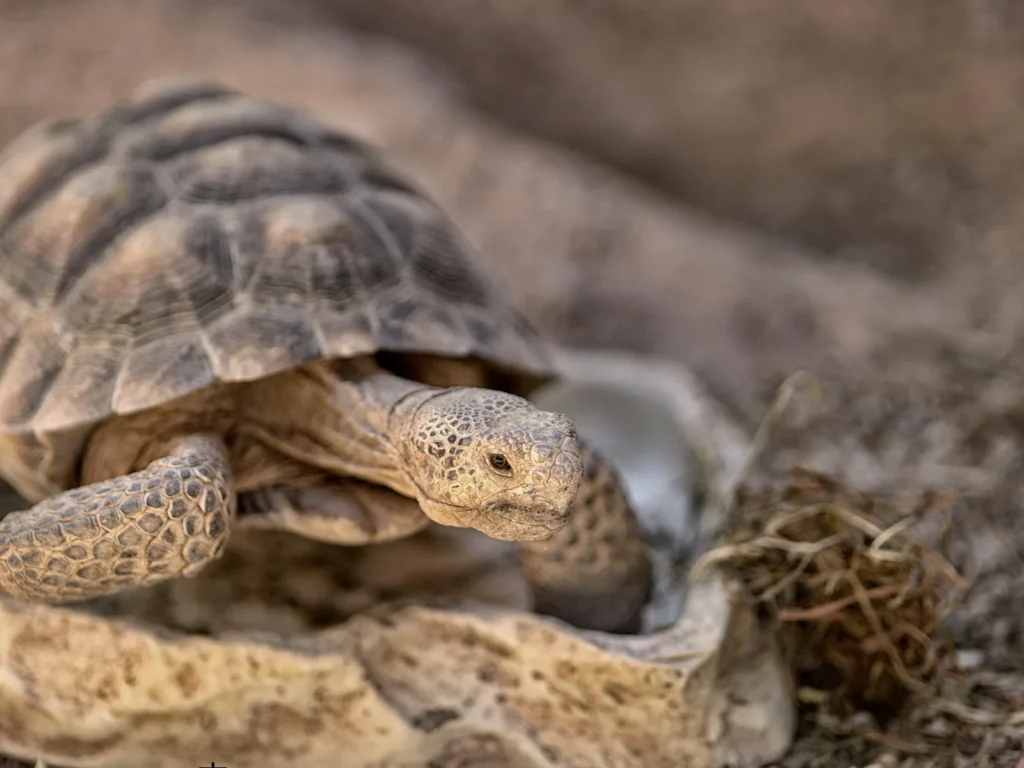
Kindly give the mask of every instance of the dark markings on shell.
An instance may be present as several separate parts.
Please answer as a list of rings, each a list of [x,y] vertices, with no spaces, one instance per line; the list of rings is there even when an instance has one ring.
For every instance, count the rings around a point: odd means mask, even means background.
[[[109,343],[103,346],[92,345],[80,346],[68,357],[59,375],[50,386],[45,399],[34,416],[35,423],[43,428],[50,423],[65,424],[71,421],[85,423],[102,418],[108,413],[117,378],[122,368],[124,350],[129,346],[126,338],[117,343]]]
[[[467,327],[474,339],[480,347],[489,348],[495,341],[499,335],[493,325],[478,318],[471,315],[466,318],[466,323]]]
[[[299,314],[268,312],[255,307],[221,321],[208,334],[209,343],[218,357],[221,375],[227,382],[248,380],[313,360],[324,354],[314,332],[304,317]]]
[[[42,130],[52,136],[58,136],[68,132],[71,132],[78,127],[80,120],[72,118],[52,119],[42,125]]]
[[[11,357],[11,369],[15,377],[13,382],[3,381],[13,390],[6,399],[2,413],[4,421],[15,424],[24,422],[35,414],[54,381],[61,371],[66,361],[67,355],[51,336],[46,335],[41,338],[27,340],[31,343],[22,343]]]
[[[193,257],[208,267],[221,286],[230,287],[234,285],[235,278],[230,239],[224,231],[219,219],[215,215],[205,214],[197,216],[187,235],[186,249]]]
[[[132,192],[127,198],[110,207],[98,225],[68,256],[55,290],[55,297],[58,301],[66,296],[103,252],[116,239],[123,236],[133,227],[164,207],[167,201],[166,195],[158,185],[152,171],[146,168],[130,168],[122,182],[123,186]]]
[[[415,250],[412,255],[414,271],[418,279],[430,292],[435,293],[445,302],[465,303],[472,306],[483,307],[488,304],[490,298],[486,287],[475,270],[465,261],[464,246],[455,242],[450,230],[436,226],[424,226],[418,230]]]
[[[28,433],[36,427],[57,430],[157,404],[218,381],[249,380],[328,355],[400,352],[475,357],[514,372],[547,372],[547,360],[529,323],[491,286],[489,274],[443,212],[377,157],[374,148],[282,105],[259,101],[212,84],[182,84],[144,94],[96,118],[63,121],[29,137],[24,147],[35,154],[14,173],[0,159],[0,184],[15,184],[0,229],[0,282],[20,303],[18,312],[0,313],[0,422],[19,434],[22,475],[41,457]]]
[[[130,412],[160,404],[184,389],[209,385],[217,380],[212,364],[205,350],[202,340],[194,333],[161,340],[135,350],[128,355],[122,368],[115,397],[114,407],[117,412]]]
[[[394,322],[400,324],[409,321],[417,313],[418,307],[418,302],[409,299],[395,301],[391,306],[388,315],[389,319]]]
[[[407,212],[392,204],[387,200],[382,198],[365,197],[362,201],[362,205],[387,233],[388,239],[392,241],[401,253],[408,254],[412,252],[415,246],[416,227],[414,222]]]
[[[394,173],[389,169],[381,167],[377,167],[370,170],[364,175],[363,180],[377,190],[395,192],[417,196],[421,193],[411,184]]]
[[[234,274],[231,256],[231,243],[219,220],[211,215],[203,215],[196,218],[186,236],[186,252],[197,265],[197,269],[184,274],[185,279],[179,282],[181,289],[188,298],[192,309],[200,325],[207,326],[231,310],[234,298]]]
[[[467,355],[473,351],[472,340],[466,337],[464,330],[448,311],[421,298],[395,300],[380,314],[382,346],[393,349],[447,352],[457,355]],[[461,348],[456,349],[449,346],[445,349],[439,348],[437,340],[444,338],[461,340]]]
[[[84,141],[65,155],[58,154],[49,161],[48,166],[33,185],[21,192],[16,203],[0,221],[0,234],[10,228],[48,196],[65,184],[69,176],[102,158],[109,148],[109,137],[101,132],[86,136]]]
[[[274,122],[261,123],[256,122],[240,125],[227,124],[223,125],[204,126],[181,136],[155,136],[137,146],[133,153],[138,157],[156,161],[166,161],[180,155],[227,141],[243,136],[270,138],[291,142],[301,146],[306,144],[305,137],[292,132]]]
[[[355,303],[361,291],[350,256],[349,249],[339,243],[329,243],[313,248],[307,248],[303,255],[308,258],[311,289],[317,303],[322,303],[334,310],[344,312],[350,309]]]
[[[353,236],[348,243],[347,255],[353,266],[355,276],[366,292],[382,291],[400,284],[402,280],[401,269],[391,233],[386,231],[381,222],[361,206],[353,206],[350,212],[354,223]]]
[[[5,370],[20,341],[21,337],[16,335],[8,335],[4,337],[0,337],[0,374]]]
[[[232,238],[232,263],[234,291],[239,294],[246,293],[257,270],[267,252],[266,243],[265,223],[258,210],[242,210],[237,217]]]
[[[363,142],[352,136],[348,136],[326,128],[321,134],[317,142],[321,147],[343,154],[350,154],[362,156],[372,152],[371,148]]]
[[[181,198],[190,202],[227,204],[240,203],[270,196],[306,194],[336,194],[344,192],[351,187],[351,182],[328,167],[308,162],[303,166],[288,168],[279,168],[255,166],[228,174],[204,174],[200,171],[183,185],[180,194]]]
[[[110,113],[111,122],[127,125],[131,125],[158,118],[182,107],[204,101],[221,100],[238,96],[236,92],[211,82],[186,82],[178,86],[170,86],[155,93],[148,98],[143,98],[133,103],[116,106]]]

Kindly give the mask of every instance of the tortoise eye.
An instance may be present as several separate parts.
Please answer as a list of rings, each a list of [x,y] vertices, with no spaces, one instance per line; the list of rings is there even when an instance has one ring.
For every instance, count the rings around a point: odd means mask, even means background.
[[[489,458],[489,462],[494,469],[503,472],[508,472],[511,468],[510,464],[505,456],[501,454],[492,454]]]

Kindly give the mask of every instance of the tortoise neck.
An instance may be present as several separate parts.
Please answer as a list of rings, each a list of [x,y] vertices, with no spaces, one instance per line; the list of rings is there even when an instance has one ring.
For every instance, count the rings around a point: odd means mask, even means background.
[[[439,390],[391,374],[379,368],[368,358],[322,361],[273,377],[252,388],[243,423],[261,442],[293,459],[339,476],[349,476],[386,486],[404,495],[415,498],[419,494],[410,477],[404,448],[408,437],[408,415]]]

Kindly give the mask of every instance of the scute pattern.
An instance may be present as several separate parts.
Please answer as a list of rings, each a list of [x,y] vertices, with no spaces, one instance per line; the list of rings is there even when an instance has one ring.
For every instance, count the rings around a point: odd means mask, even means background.
[[[421,426],[412,438],[418,450],[418,459],[427,470],[423,475],[437,479],[439,500],[465,507],[488,488],[473,464],[466,464],[464,457],[480,439],[480,435],[500,436],[500,450],[512,469],[531,467],[529,481],[537,488],[560,492],[581,472],[577,457],[580,449],[575,429],[567,418],[559,414],[550,414],[527,421],[516,419],[526,401],[514,396],[487,390],[466,391],[457,404],[443,403],[436,399],[420,406]]]
[[[207,81],[171,80],[145,86],[131,99],[98,116],[43,125],[27,132],[0,155],[0,435],[7,446],[0,456],[8,475],[22,477],[45,470],[30,463],[43,436],[51,445],[109,415],[136,412],[218,382],[254,379],[319,358],[381,352],[475,356],[513,371],[549,375],[549,359],[530,323],[513,307],[446,215],[382,162],[369,147],[322,124],[298,110],[248,97]],[[65,441],[58,452],[71,457],[78,448]]]

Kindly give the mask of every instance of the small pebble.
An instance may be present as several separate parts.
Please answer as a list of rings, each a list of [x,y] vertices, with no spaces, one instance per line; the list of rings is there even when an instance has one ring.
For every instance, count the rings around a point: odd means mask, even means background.
[[[878,726],[877,721],[871,713],[864,711],[859,711],[852,715],[849,722],[852,727],[858,730],[869,731],[878,731]]]
[[[937,717],[929,722],[922,730],[925,735],[940,738],[948,738],[954,734],[954,729],[946,718],[942,717]]]
[[[964,649],[957,651],[957,658],[959,666],[966,671],[979,668],[984,664],[986,657],[983,651],[975,649]]]

